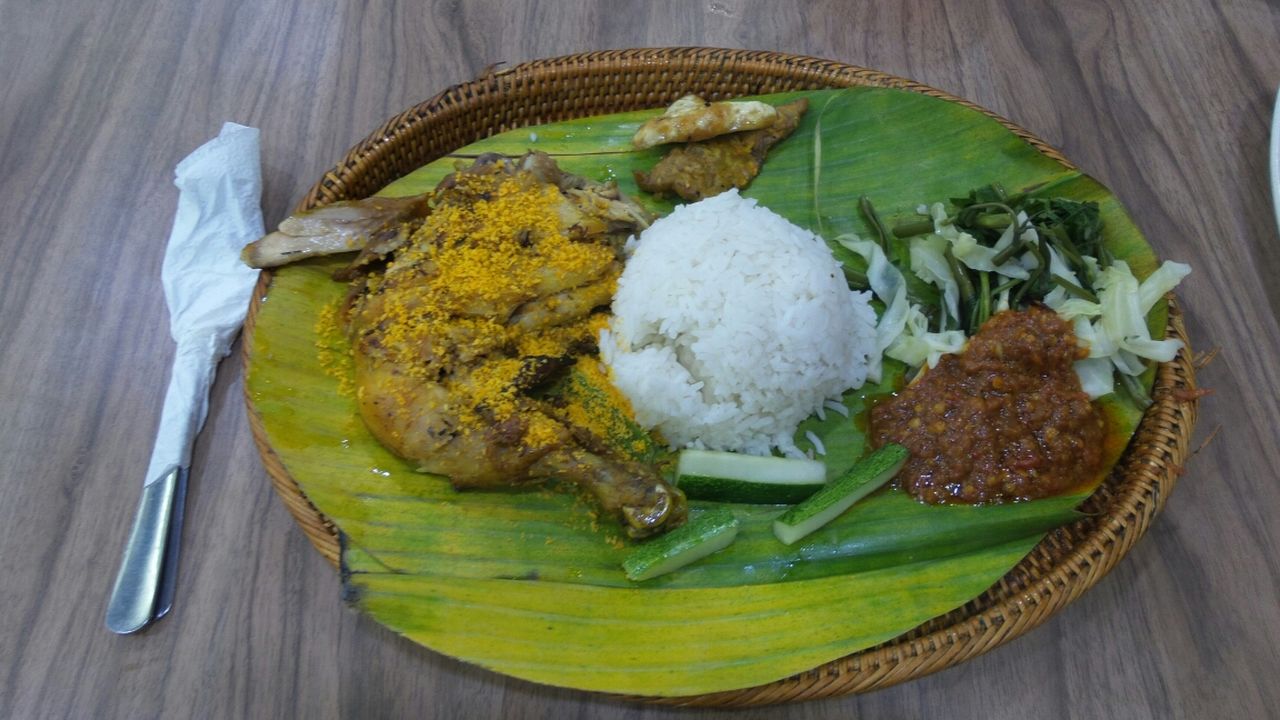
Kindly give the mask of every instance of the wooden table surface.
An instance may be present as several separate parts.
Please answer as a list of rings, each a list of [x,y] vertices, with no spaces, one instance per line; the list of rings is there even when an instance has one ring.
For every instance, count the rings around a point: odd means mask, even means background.
[[[1274,717],[1280,710],[1280,452],[1276,429],[1280,416],[1280,247],[1267,180],[1268,126],[1280,68],[1280,7],[1263,1],[1012,2],[791,3],[742,1],[341,3],[0,0],[0,495],[0,717],[382,717],[643,718],[692,715],[758,717],[1210,718]],[[1192,461],[1147,538],[1099,585],[1039,629],[957,668],[876,693],[768,709],[691,712],[640,705],[507,679],[415,646],[343,606],[338,576],[309,545],[269,486],[247,428],[239,362],[223,363],[196,450],[175,613],[138,637],[108,634],[102,615],[145,471],[173,350],[158,273],[177,197],[172,166],[230,120],[262,128],[265,220],[274,226],[327,167],[386,118],[489,66],[594,49],[678,44],[768,49],[820,56],[903,75],[966,97],[1029,128],[1114,190],[1162,256],[1191,263],[1196,271],[1179,290],[1196,350],[1222,349],[1198,377],[1214,394],[1202,401],[1197,442],[1219,431]]]

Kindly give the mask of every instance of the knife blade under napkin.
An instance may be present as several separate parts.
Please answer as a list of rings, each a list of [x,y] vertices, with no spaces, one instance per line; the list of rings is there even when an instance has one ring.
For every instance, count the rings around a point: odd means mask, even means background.
[[[227,122],[217,137],[197,149],[177,166],[174,180],[181,194],[162,268],[162,282],[170,315],[170,328],[177,347],[157,435],[138,508],[107,609],[106,626],[115,633],[134,633],[168,612],[172,602],[191,448],[208,411],[208,396],[218,362],[227,355],[244,319],[258,273],[238,260],[243,246],[262,236],[259,130]]]

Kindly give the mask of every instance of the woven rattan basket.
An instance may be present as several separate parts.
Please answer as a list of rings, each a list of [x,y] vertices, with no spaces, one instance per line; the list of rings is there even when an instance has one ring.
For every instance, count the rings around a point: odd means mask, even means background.
[[[1097,583],[1145,533],[1173,487],[1187,457],[1196,411],[1194,370],[1188,346],[1174,361],[1160,365],[1152,405],[1114,473],[1083,506],[1090,518],[1051,533],[1031,554],[981,596],[892,640],[789,678],[755,688],[659,701],[683,705],[738,706],[795,701],[879,689],[944,669],[994,648],[1039,625]],[[354,148],[310,190],[297,209],[308,209],[340,199],[366,197],[393,180],[464,145],[507,129],[594,115],[662,106],[691,91],[713,99],[784,91],[867,85],[901,88],[975,106],[933,88],[879,72],[820,59],[768,52],[697,48],[603,51],[530,62],[453,87],[391,119]],[[261,420],[251,406],[249,415],[254,435],[276,490],[315,547],[336,566],[340,552],[337,529],[308,501],[268,443]],[[1070,167],[1061,154],[1022,128],[996,116],[1000,122],[1049,157]],[[271,273],[263,271],[245,329],[251,334],[259,303],[271,284]],[[1168,334],[1187,340],[1179,309],[1172,301]]]

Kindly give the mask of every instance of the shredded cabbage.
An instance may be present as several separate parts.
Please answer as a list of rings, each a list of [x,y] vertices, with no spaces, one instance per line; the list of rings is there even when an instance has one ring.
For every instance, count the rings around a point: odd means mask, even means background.
[[[953,254],[960,263],[973,270],[993,272],[1006,277],[1026,280],[1029,276],[1029,272],[1014,260],[1009,260],[998,266],[993,263],[1001,249],[997,246],[989,247],[982,245],[969,233],[955,230],[953,226],[947,226],[955,233],[955,237],[951,238]]]
[[[959,320],[959,286],[944,255],[948,242],[946,238],[935,234],[926,236],[913,240],[910,245],[910,263],[912,272],[923,281],[933,284],[943,292],[946,311],[952,319]]]
[[[884,353],[890,357],[901,361],[912,367],[919,367],[927,363],[930,368],[935,367],[943,354],[959,353],[967,340],[963,331],[929,332],[927,318],[917,306],[911,305],[907,313],[904,332],[897,337]]]
[[[1051,276],[1057,276],[1077,286],[1083,285],[1079,279],[1067,264],[1053,248],[1048,248],[1050,262],[1049,269]],[[1072,297],[1062,286],[1055,286],[1045,297],[1043,301],[1045,305],[1056,311]]]
[[[1096,398],[1112,393],[1114,389],[1114,375],[1113,364],[1108,358],[1100,357],[1077,361],[1074,365],[1074,369],[1080,381],[1082,389],[1091,399]]]
[[[1006,289],[999,294],[994,311],[997,312],[1005,311],[1010,309],[1010,290]]]
[[[1141,374],[1145,367],[1139,358],[1163,362],[1172,360],[1183,344],[1177,339],[1155,340],[1151,338],[1145,317],[1157,300],[1177,283],[1190,270],[1187,266],[1166,261],[1151,277],[1156,279],[1149,284],[1145,293],[1125,262],[1117,261],[1101,273],[1097,281],[1101,307],[1100,330],[1108,336],[1118,349],[1113,356],[1118,369],[1131,375]]]
[[[873,294],[887,306],[879,321],[876,330],[876,347],[868,359],[867,374],[869,380],[878,382],[882,375],[882,356],[886,355],[904,362],[913,367],[918,367],[926,363],[931,367],[935,367],[942,354],[958,352],[964,346],[965,336],[959,331],[937,333],[929,332],[927,318],[918,306],[911,304],[907,298],[905,279],[897,268],[889,262],[878,244],[846,234],[836,239],[842,245],[868,261],[867,278]]]
[[[1093,303],[1075,298],[1062,302],[1055,309],[1059,314],[1073,320],[1076,336],[1090,349],[1089,359],[1075,363],[1075,369],[1084,390],[1092,399],[1110,393],[1114,388],[1113,370],[1132,376],[1142,375],[1146,368],[1146,360],[1161,362],[1172,360],[1183,344],[1177,339],[1156,340],[1151,338],[1145,318],[1156,302],[1191,271],[1188,265],[1167,261],[1143,282],[1139,283],[1126,263],[1118,260],[1095,277],[1099,303]]]
[[[900,271],[890,263],[879,245],[871,241],[860,240],[856,235],[837,236],[837,242],[868,261],[867,278],[873,294],[887,305],[877,324],[874,350],[869,354],[867,362],[867,379],[878,383],[882,376],[882,357],[887,349],[904,331],[910,306],[906,294],[906,282]]]
[[[1169,261],[1164,261],[1161,266],[1139,285],[1139,309],[1144,315],[1167,293],[1175,288],[1181,280],[1191,273],[1191,267],[1186,264]]]
[[[1052,306],[1057,314],[1067,320],[1074,320],[1078,318],[1089,318],[1096,317],[1101,314],[1102,308],[1100,304],[1079,298],[1072,297],[1060,302],[1056,307]]]

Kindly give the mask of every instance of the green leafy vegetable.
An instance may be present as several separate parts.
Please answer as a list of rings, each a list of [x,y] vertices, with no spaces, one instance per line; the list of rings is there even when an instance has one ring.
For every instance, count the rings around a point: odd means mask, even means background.
[[[1058,197],[1042,197],[1034,190],[1010,195],[998,182],[971,190],[966,197],[951,198],[951,213],[928,220],[906,220],[894,226],[892,235],[901,240],[933,234],[943,226],[949,226],[977,242],[966,247],[971,258],[975,248],[989,249],[989,269],[975,268],[961,261],[953,249],[946,258],[958,288],[959,302],[957,317],[960,329],[971,336],[989,316],[993,301],[1000,293],[992,291],[989,276],[984,283],[980,273],[994,270],[1028,253],[1036,260],[1035,266],[1022,278],[1013,278],[997,287],[1000,292],[1010,291],[1013,306],[1018,307],[1044,300],[1054,289],[1060,287],[1070,294],[1095,301],[1093,277],[1100,262],[1097,258],[1103,237],[1101,214],[1097,203]],[[860,207],[873,227],[879,221],[874,209],[868,201]],[[1056,255],[1074,277],[1052,272],[1052,259]],[[1092,266],[1085,257],[1096,258]]]

